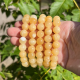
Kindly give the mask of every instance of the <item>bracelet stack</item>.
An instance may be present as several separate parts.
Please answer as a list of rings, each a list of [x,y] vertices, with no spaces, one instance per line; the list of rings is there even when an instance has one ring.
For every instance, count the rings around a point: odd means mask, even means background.
[[[46,16],[45,14],[41,14],[37,22],[37,17],[38,16],[34,15],[29,16],[27,13],[26,16],[25,14],[22,20],[23,24],[22,25],[22,29],[20,33],[21,37],[19,40],[20,43],[19,48],[20,51],[19,56],[21,57],[20,59],[22,63],[22,66],[27,67],[29,66],[29,64],[34,68],[38,66],[42,66],[42,64],[45,68],[49,68],[50,67],[51,69],[55,69],[57,65],[58,57],[59,52],[58,49],[60,45],[60,43],[58,42],[60,38],[59,31],[60,33],[60,27],[59,29],[60,23],[60,18],[59,16],[55,16],[53,19],[53,23],[52,21],[52,17],[50,16]],[[29,43],[29,47],[27,49],[26,42]],[[27,36],[29,36],[29,40],[26,39]],[[27,51],[29,52],[26,52]]]

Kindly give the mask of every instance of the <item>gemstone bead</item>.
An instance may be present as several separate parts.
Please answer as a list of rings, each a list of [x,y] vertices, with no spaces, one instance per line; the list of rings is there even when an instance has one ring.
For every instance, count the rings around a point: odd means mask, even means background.
[[[57,20],[55,21],[60,21],[60,17],[59,16],[55,16],[53,19],[53,21]]]
[[[41,45],[41,44],[45,43],[44,42],[43,38],[38,38],[37,40],[37,44]]]
[[[29,60],[30,64],[32,64],[36,63],[36,59],[34,58],[30,59]]]
[[[44,40],[47,42],[51,42],[52,41],[52,37],[49,35],[48,35],[44,37]]]
[[[20,33],[20,34],[22,37],[26,37],[28,34],[29,33],[25,30],[21,30]]]
[[[40,23],[37,25],[37,29],[40,30],[44,30],[44,24]]]
[[[57,26],[53,28],[53,32],[57,34],[60,32],[60,27]]]
[[[50,56],[51,54],[51,50],[45,50],[44,53],[46,56]]]
[[[30,24],[36,24],[37,22],[38,21],[34,18],[30,18]]]
[[[36,30],[36,26],[34,24],[30,24],[29,29],[31,31],[35,31]]]
[[[44,56],[44,61],[49,62],[50,60],[50,56]]]
[[[30,32],[29,35],[30,38],[35,38],[36,37],[36,33],[34,32]]]
[[[52,53],[55,57],[56,56],[59,54],[59,50],[56,48],[57,49],[52,49]]]
[[[52,17],[51,16],[47,16],[46,19],[46,21],[51,21],[52,23]]]
[[[41,14],[40,17],[46,18],[46,15],[45,14]]]
[[[26,51],[21,51],[19,54],[20,57],[22,58],[26,57]]]
[[[60,39],[60,35],[58,34],[54,34],[52,37],[54,41],[58,41]]]
[[[27,60],[28,60],[26,56],[22,58],[20,58],[20,59],[22,63],[27,62]]]
[[[52,34],[52,30],[50,28],[46,28],[45,30],[45,34],[48,35]]]
[[[58,41],[54,41],[52,45],[53,45],[53,48],[59,48],[60,44]]]
[[[30,39],[29,42],[30,45],[35,45],[36,44],[36,40],[34,39]]]
[[[28,53],[28,56],[31,60],[31,58],[35,58],[35,53]]]
[[[50,21],[46,21],[45,23],[45,27],[50,28],[52,26],[52,22]]]
[[[36,57],[39,58],[43,57],[43,53],[41,52],[36,52]]]
[[[23,64],[22,62],[22,66],[27,67],[29,66],[29,63],[28,62],[24,62]]]
[[[44,67],[49,67],[50,66],[50,62],[44,61],[43,63]]]
[[[53,56],[51,56],[51,61],[55,61],[54,62],[58,61],[58,56],[51,55]]]
[[[56,69],[56,67],[50,66],[50,69],[54,69],[52,70]]]
[[[37,63],[38,66],[42,66],[43,64],[44,63],[39,63],[41,64]]]
[[[53,21],[53,25],[56,26],[60,26],[61,22],[59,21],[55,21],[57,20]]]
[[[57,66],[57,62],[51,61],[50,64],[50,66],[56,67]]]
[[[40,64],[43,62],[43,58],[37,58],[37,63]]]
[[[31,64],[31,67],[36,68],[37,67],[37,63],[33,63],[35,64]]]
[[[26,49],[26,45],[25,44],[21,44],[20,46],[19,44],[19,50],[21,51],[25,51]]]
[[[41,45],[37,45],[36,48],[36,50],[40,52],[41,51],[43,51],[43,46]]]
[[[42,31],[38,31],[37,34],[37,36],[41,38],[42,37],[44,36],[44,32]]]
[[[44,17],[40,17],[38,20],[39,23],[45,23],[45,18]]]
[[[52,48],[52,44],[50,43],[45,43],[45,48],[47,49],[51,49]]]
[[[30,19],[31,18],[35,18],[37,21],[37,16],[35,15],[31,15]]]
[[[28,49],[29,52],[31,53],[35,51],[35,47],[33,46],[29,46]]]
[[[25,37],[21,37],[19,40],[20,45],[21,44],[25,44],[27,40],[26,39]]]
[[[27,17],[25,18],[30,18],[30,17],[27,13],[25,16],[24,14],[24,18]]]
[[[23,23],[25,24],[22,24],[22,29],[24,30],[28,30],[29,25],[27,23]]]

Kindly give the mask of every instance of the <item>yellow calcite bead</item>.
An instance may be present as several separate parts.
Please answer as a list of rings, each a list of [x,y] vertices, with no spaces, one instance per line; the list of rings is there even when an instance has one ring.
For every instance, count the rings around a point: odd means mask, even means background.
[[[57,66],[57,62],[51,61],[50,64],[50,66],[55,67]]]
[[[59,16],[55,16],[53,19],[53,21],[57,20],[55,21],[60,21],[60,17]]]
[[[46,21],[45,23],[45,27],[50,28],[52,26],[52,22],[50,21]]]
[[[47,49],[51,49],[52,48],[52,44],[50,43],[45,43],[45,48]]]
[[[35,45],[36,44],[36,40],[34,39],[30,39],[29,42],[30,45]]]
[[[38,38],[37,40],[37,44],[41,45],[41,44],[45,43],[44,42],[43,38]]]
[[[58,61],[58,56],[56,56],[52,55],[50,59],[52,59],[50,60],[55,62]]]
[[[56,26],[60,26],[61,22],[59,21],[55,21],[57,20],[53,21],[53,25]]]
[[[20,58],[20,59],[22,63],[27,62],[27,60],[28,60],[26,56],[22,58]]]
[[[52,53],[55,57],[56,56],[59,54],[59,50],[56,48],[57,49],[52,49]]]
[[[43,63],[43,58],[37,58],[37,63],[39,64]]]
[[[20,57],[22,58],[26,57],[26,51],[21,51],[19,54]]]
[[[40,52],[41,51],[43,51],[43,46],[41,45],[37,45],[36,48],[36,50]]]
[[[22,29],[24,30],[28,30],[29,25],[27,23],[23,23],[25,24],[22,24]]]
[[[38,66],[42,66],[43,64],[44,63],[39,63],[41,64],[37,63]]]
[[[29,18],[31,17],[27,14],[25,15],[24,16],[24,17]]]
[[[29,29],[31,31],[35,31],[36,29],[36,28],[35,24],[30,24]]]
[[[36,24],[37,22],[38,21],[34,18],[30,18],[30,24]]]
[[[52,41],[52,37],[49,35],[48,35],[44,37],[44,40],[47,42],[51,42]]]
[[[37,16],[35,15],[31,15],[30,19],[31,18],[35,18],[37,21]]]
[[[57,26],[53,28],[53,32],[57,34],[60,32],[60,27]]]
[[[36,68],[37,67],[37,63],[33,63],[35,64],[31,64],[31,67]]]
[[[42,31],[38,31],[37,34],[37,36],[41,38],[42,37],[44,36],[44,32]]]
[[[58,41],[60,39],[60,35],[58,34],[54,34],[52,37],[54,41]]]
[[[52,17],[51,16],[47,16],[46,19],[46,21],[51,21],[52,23]]]
[[[44,17],[40,17],[38,20],[39,23],[45,23],[45,18]]]
[[[26,49],[26,45],[25,44],[21,44],[20,46],[19,44],[19,50],[21,51],[25,51]]]
[[[30,59],[29,60],[30,64],[32,64],[36,63],[36,59],[34,58]]]
[[[46,18],[46,15],[45,14],[41,14],[40,17]]]
[[[35,51],[35,47],[33,46],[29,46],[28,49],[29,52],[31,53]]]
[[[46,28],[45,30],[45,34],[48,35],[52,34],[52,30],[50,28]]]
[[[26,39],[25,37],[21,37],[19,40],[20,45],[21,44],[25,44],[27,40]]]
[[[29,35],[30,38],[35,38],[36,37],[36,33],[34,32],[30,32]]]
[[[50,62],[44,61],[43,63],[44,67],[49,67],[50,66]]]
[[[24,62],[23,64],[22,62],[22,66],[27,67],[29,66],[29,63],[28,62]]]
[[[37,25],[37,29],[40,30],[44,30],[44,24],[40,23]]]
[[[50,66],[50,69],[54,69],[52,70],[56,69],[56,67]]]
[[[28,56],[31,60],[31,58],[35,58],[35,53],[28,53]]]
[[[21,30],[20,33],[20,34],[22,37],[26,37],[28,34],[29,33],[25,30]]]
[[[38,58],[42,58],[43,57],[43,53],[41,52],[36,52],[36,57]]]
[[[52,45],[53,45],[53,48],[59,48],[60,44],[58,41],[54,41]]]
[[[51,50],[45,50],[44,53],[46,56],[50,56],[51,54]]]
[[[49,62],[50,62],[50,56],[44,56],[44,61]]]

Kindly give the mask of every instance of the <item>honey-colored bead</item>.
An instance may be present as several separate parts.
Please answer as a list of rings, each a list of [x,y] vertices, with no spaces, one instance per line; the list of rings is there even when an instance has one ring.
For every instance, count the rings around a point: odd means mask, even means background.
[[[42,58],[43,54],[42,52],[36,52],[36,57],[38,58]]]
[[[22,37],[26,37],[28,34],[29,33],[25,30],[21,30],[20,33],[20,34]]]
[[[45,30],[45,34],[48,35],[52,34],[52,30],[50,28],[46,28]]]
[[[54,22],[53,20],[53,25],[56,26],[60,26],[61,22],[56,20]]]
[[[44,42],[43,38],[38,38],[37,40],[37,44],[41,45],[41,44],[45,43]]]
[[[25,15],[24,16],[24,17],[29,18],[31,17],[27,14]]]
[[[60,21],[60,17],[59,16],[55,16],[53,19],[53,21],[57,20],[55,21]]]
[[[25,51],[26,49],[26,45],[25,44],[21,44],[20,46],[19,44],[19,50],[21,51]]]
[[[22,58],[20,58],[20,59],[22,63],[27,62],[27,60],[28,60],[26,56]]]
[[[29,42],[30,45],[35,45],[36,44],[36,40],[34,39],[30,39]]]
[[[26,51],[21,51],[19,54],[20,57],[22,58],[26,57]]]
[[[36,68],[37,67],[37,63],[33,63],[35,64],[31,64],[31,67]]]
[[[35,53],[28,53],[28,56],[31,60],[31,58],[35,58]]]
[[[36,33],[34,32],[30,32],[29,35],[30,38],[35,38],[36,37]]]
[[[41,38],[42,37],[44,36],[44,32],[42,31],[38,31],[37,34],[37,36]]]
[[[51,50],[45,50],[44,53],[46,56],[50,56],[51,54]]]
[[[37,58],[37,63],[39,64],[43,63],[43,58]]]
[[[31,31],[35,31],[36,30],[36,26],[34,24],[30,24],[29,29]]]
[[[58,56],[51,55],[53,56],[51,56],[51,61],[55,61],[54,62],[58,61]]]
[[[31,53],[35,51],[35,47],[33,46],[29,46],[28,49],[29,52]]]
[[[28,30],[29,25],[27,23],[23,23],[25,24],[22,24],[22,29],[24,30]]]
[[[25,37],[21,37],[19,40],[20,45],[21,44],[25,44],[27,40],[26,39]]]
[[[45,14],[41,14],[40,17],[46,18],[46,15]]]
[[[52,49],[52,53],[55,57],[56,56],[59,54],[59,50],[56,48],[57,49]]]
[[[43,46],[41,45],[37,45],[36,48],[36,50],[40,52],[41,51],[43,51]]]
[[[34,18],[30,18],[30,24],[36,24],[37,22],[38,21]]]
[[[30,19],[31,18],[35,18],[37,21],[37,16],[35,15],[31,15]]]
[[[52,44],[50,43],[45,43],[45,48],[47,49],[51,49],[52,48]]]
[[[59,48],[60,44],[58,41],[54,41],[52,45],[53,45],[53,48]]]
[[[28,16],[24,17],[23,16],[22,22],[25,23],[29,23],[29,21],[30,17]]]
[[[46,21],[51,21],[52,23],[52,17],[51,16],[47,16],[46,19]]]
[[[52,70],[56,69],[56,67],[50,66],[50,69],[54,69]]]
[[[38,20],[39,23],[45,23],[45,18],[44,17],[40,17]]]
[[[50,64],[50,66],[55,67],[57,66],[57,62],[51,61]]]
[[[53,32],[57,34],[60,32],[60,27],[57,26],[53,28]]]
[[[44,30],[44,24],[40,23],[37,25],[37,29],[40,30]]]
[[[23,64],[22,62],[22,66],[27,67],[29,66],[29,63],[28,62],[24,62]]]
[[[49,35],[48,35],[44,37],[44,40],[47,42],[51,42],[52,41],[52,37]]]
[[[53,37],[52,37],[54,41],[58,41],[60,39],[60,35],[58,34],[54,34]]]
[[[50,56],[44,56],[44,61],[49,62],[50,62]]]
[[[30,59],[29,60],[30,64],[32,64],[36,63],[36,59],[34,58]]]
[[[38,66],[42,66],[43,64],[44,63],[39,63],[41,64],[37,63]]]
[[[49,67],[50,66],[50,62],[44,61],[43,63],[44,67]]]
[[[52,26],[52,22],[50,21],[46,21],[45,23],[45,27],[50,28]]]

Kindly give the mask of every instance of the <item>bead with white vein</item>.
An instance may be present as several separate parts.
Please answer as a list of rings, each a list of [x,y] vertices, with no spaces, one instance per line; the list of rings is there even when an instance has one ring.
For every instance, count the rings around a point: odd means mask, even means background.
[[[37,16],[35,15],[31,15],[31,18],[35,18],[37,21]]]
[[[26,39],[25,37],[21,37],[19,40],[20,44],[25,44],[27,40]]]

